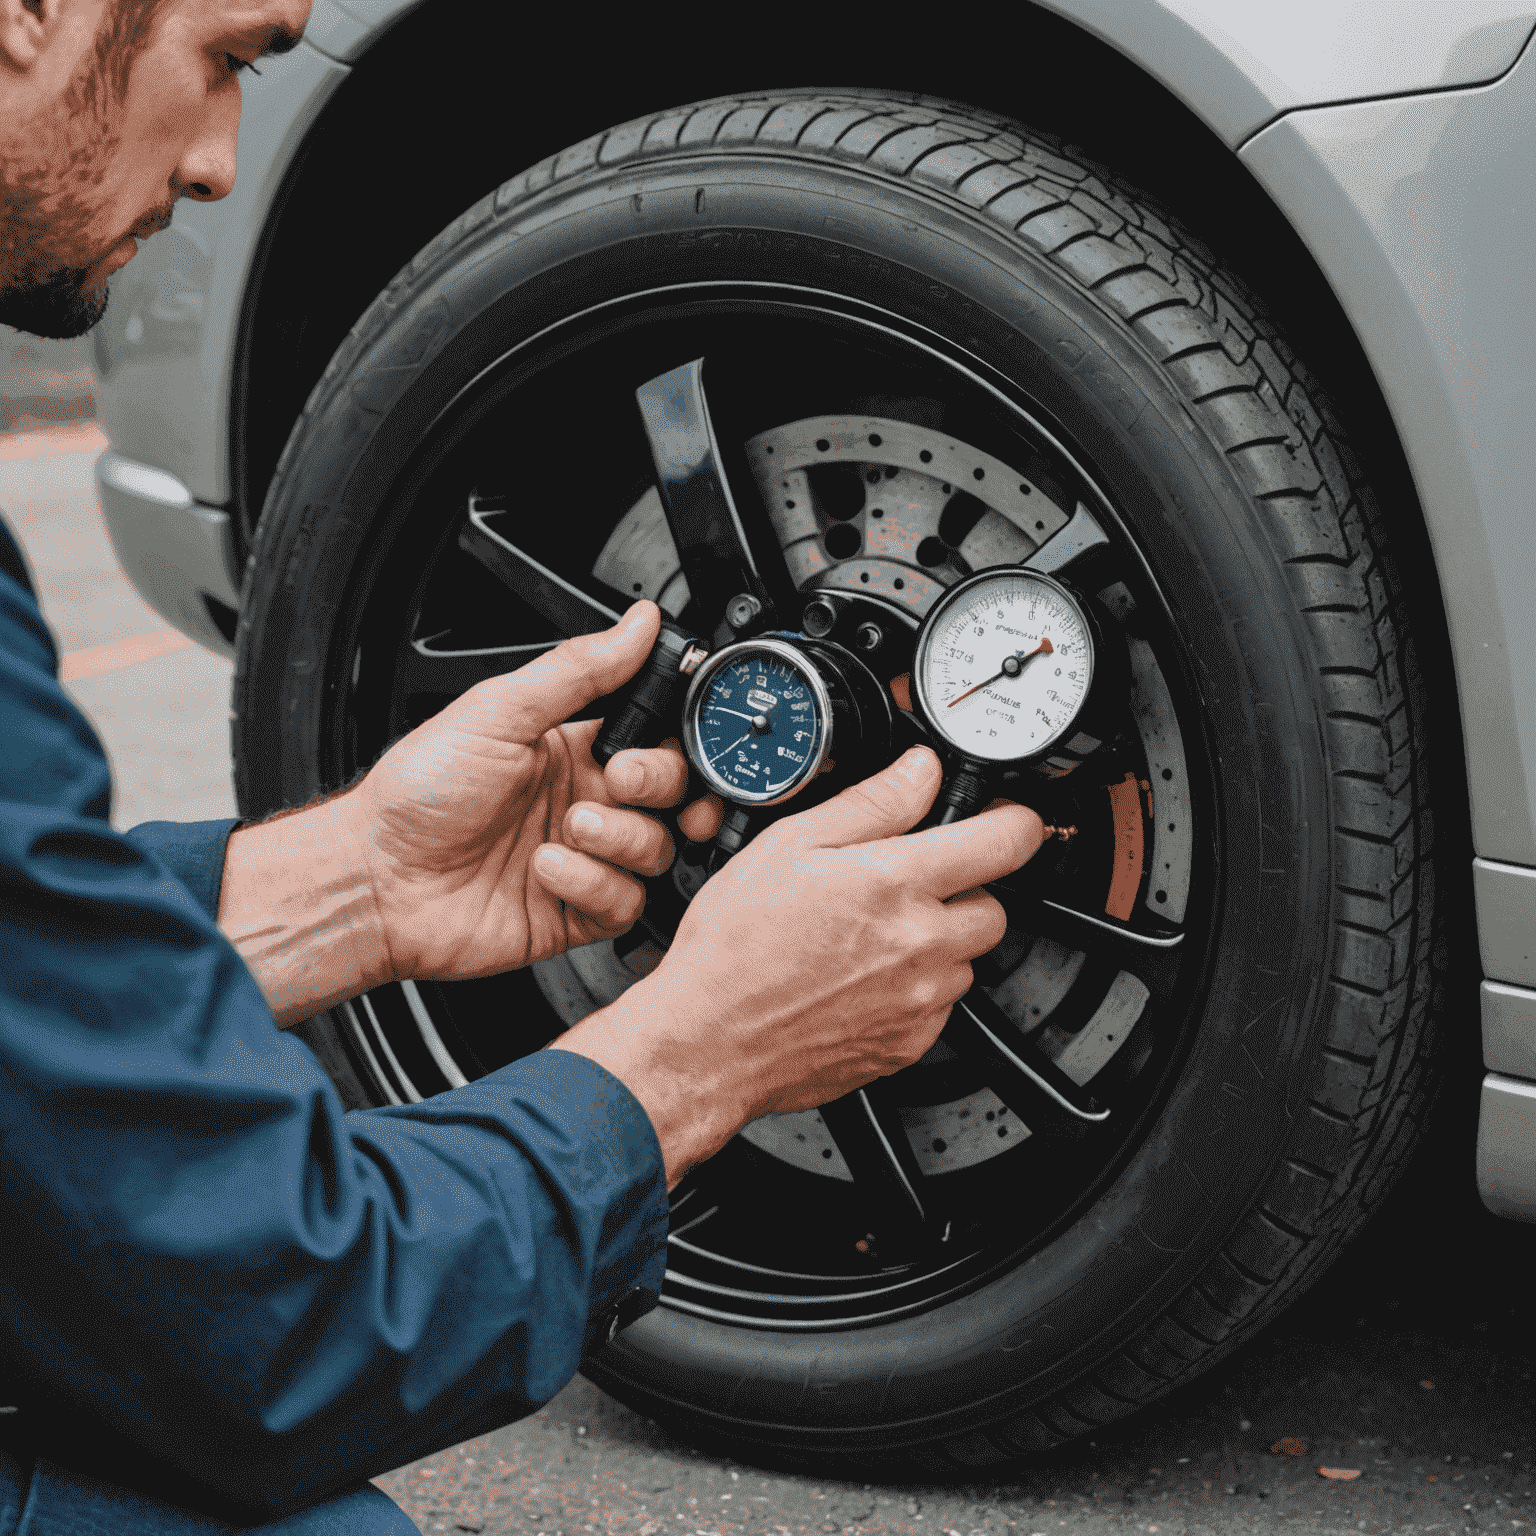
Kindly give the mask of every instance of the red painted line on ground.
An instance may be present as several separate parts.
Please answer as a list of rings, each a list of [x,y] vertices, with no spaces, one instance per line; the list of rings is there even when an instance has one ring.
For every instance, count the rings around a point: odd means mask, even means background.
[[[194,642],[175,629],[167,628],[156,632],[68,653],[61,658],[60,679],[66,681],[115,672],[192,646]]]

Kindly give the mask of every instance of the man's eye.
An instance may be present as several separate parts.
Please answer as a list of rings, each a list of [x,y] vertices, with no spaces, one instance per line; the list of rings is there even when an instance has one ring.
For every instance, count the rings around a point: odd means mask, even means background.
[[[252,62],[230,53],[226,53],[225,57],[228,62],[231,72],[237,75],[246,72],[259,76],[261,72]]]

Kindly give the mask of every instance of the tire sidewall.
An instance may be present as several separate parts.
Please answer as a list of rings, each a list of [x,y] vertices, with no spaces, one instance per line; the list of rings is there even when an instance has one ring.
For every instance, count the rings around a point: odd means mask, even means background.
[[[498,215],[488,199],[451,240],[435,242],[367,314],[317,390],[279,468],[255,542],[240,631],[236,687],[236,767],[244,815],[301,803],[321,790],[338,619],[363,599],[368,565],[395,532],[383,516],[430,427],[512,348],[605,298],[680,283],[786,281],[879,305],[952,340],[1023,389],[1087,460],[1134,535],[1182,633],[1220,779],[1218,908],[1201,1024],[1153,1128],[1086,1216],[1023,1262],[933,1314],[845,1332],[760,1333],[661,1308],[630,1329],[594,1362],[590,1375],[648,1412],[677,1411],[759,1444],[885,1449],[963,1432],[1071,1384],[1170,1305],[1258,1200],[1313,1076],[1331,934],[1327,757],[1308,644],[1258,509],[1162,372],[1123,323],[1041,260],[954,200],[869,171],[787,156],[715,151],[575,178]]]

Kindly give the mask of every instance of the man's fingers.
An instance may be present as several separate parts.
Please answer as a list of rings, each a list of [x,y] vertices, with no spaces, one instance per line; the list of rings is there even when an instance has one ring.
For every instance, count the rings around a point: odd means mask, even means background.
[[[977,889],[964,892],[944,902],[948,921],[952,924],[952,934],[959,953],[969,960],[987,953],[1001,943],[1007,931],[1007,918],[1001,903],[986,891]]]
[[[627,930],[637,920],[645,905],[645,890],[636,878],[581,852],[554,844],[545,844],[536,851],[533,861],[534,874],[545,890],[570,907],[593,919],[599,927],[616,932]]]
[[[659,633],[660,611],[651,601],[639,601],[630,608],[616,626],[602,632],[566,640],[554,650],[518,670],[481,683],[452,706],[459,713],[473,713],[478,731],[510,742],[531,743],[604,694],[617,690],[641,668]]]
[[[723,801],[714,793],[706,793],[683,809],[676,818],[678,828],[689,841],[697,843],[702,843],[714,837],[719,831],[724,819]]]
[[[945,898],[1003,877],[1032,858],[1044,841],[1043,824],[1036,811],[1016,804],[1005,804],[946,826],[925,829],[904,840],[894,854],[901,862],[901,874],[935,896]]]
[[[688,781],[688,766],[675,739],[656,749],[630,749],[617,753],[604,768],[605,785],[615,801],[654,808],[672,807],[684,796]]]
[[[660,875],[671,867],[675,854],[675,846],[669,833],[660,823],[640,812],[618,807],[605,807],[589,802],[581,802],[569,808],[565,820],[565,838],[571,846],[597,858],[647,876]]]
[[[786,820],[781,826],[800,844],[811,847],[838,847],[896,836],[913,828],[931,806],[942,780],[938,757],[927,747],[914,747],[887,768],[852,786],[821,805]]]

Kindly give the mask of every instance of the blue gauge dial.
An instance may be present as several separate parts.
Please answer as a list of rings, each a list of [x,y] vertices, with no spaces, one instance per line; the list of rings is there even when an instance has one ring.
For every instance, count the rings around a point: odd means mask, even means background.
[[[769,804],[788,797],[818,772],[827,749],[829,704],[824,684],[791,647],[767,640],[731,645],[709,660],[691,688],[687,713],[687,747],[696,767],[717,793],[738,804]]]

